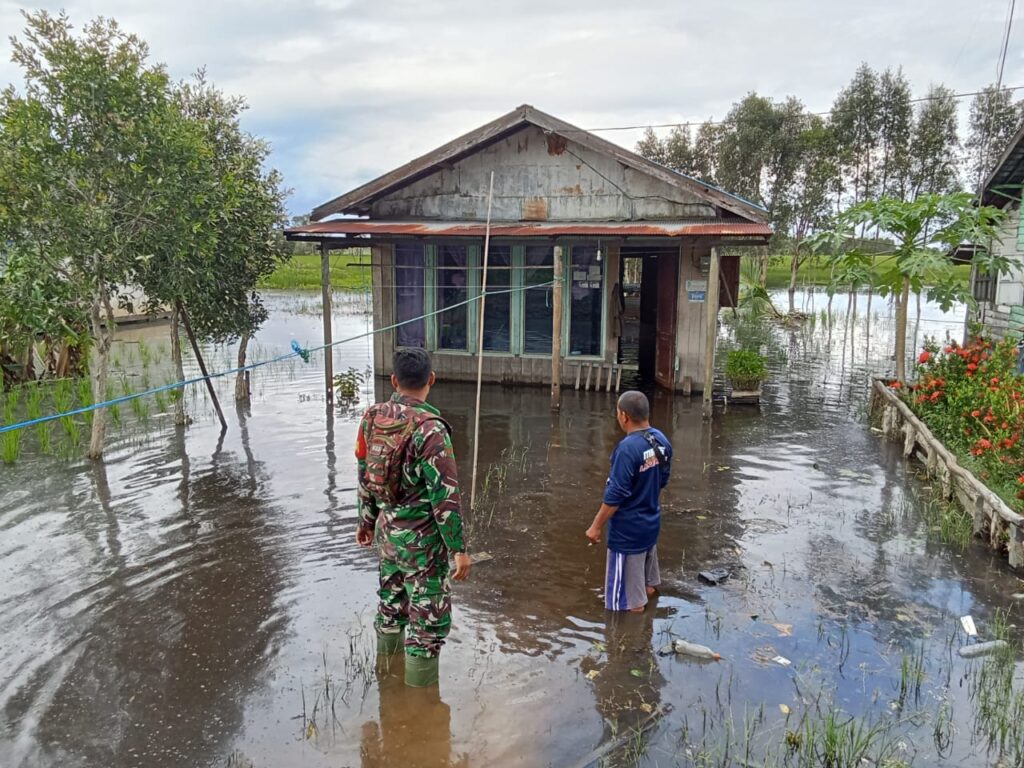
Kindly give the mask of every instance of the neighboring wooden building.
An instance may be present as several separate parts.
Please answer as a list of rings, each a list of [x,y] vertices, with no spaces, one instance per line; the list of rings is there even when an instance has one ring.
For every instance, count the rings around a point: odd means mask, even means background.
[[[984,185],[981,197],[982,204],[998,206],[1008,214],[1000,229],[999,239],[988,246],[1000,254],[1014,257],[1024,263],[1024,221],[1021,216],[1021,199],[1024,180],[1024,128],[1013,139]],[[1024,266],[1019,266],[1010,273],[1001,275],[972,275],[972,290],[979,309],[970,313],[970,319],[983,325],[990,336],[999,340],[1008,335],[1018,339],[1024,332]],[[967,259],[975,246],[961,246],[956,255]]]
[[[668,389],[700,391],[704,387],[705,299],[718,300],[721,306],[734,306],[739,292],[739,256],[722,256],[717,297],[706,292],[712,249],[725,245],[764,245],[771,234],[763,208],[724,191],[668,169],[526,105],[312,211],[312,224],[288,230],[288,239],[320,242],[323,253],[336,248],[371,247],[375,328],[399,327],[375,335],[375,371],[389,374],[392,352],[401,346],[431,349],[438,374],[447,379],[476,380],[479,332],[478,305],[462,303],[479,296],[490,172],[495,174],[483,340],[483,380],[530,384],[549,384],[552,372],[553,259],[563,259],[562,383],[573,382],[580,362],[633,366]],[[624,287],[626,274],[640,276],[637,284]],[[638,305],[635,313],[623,312],[627,304]]]

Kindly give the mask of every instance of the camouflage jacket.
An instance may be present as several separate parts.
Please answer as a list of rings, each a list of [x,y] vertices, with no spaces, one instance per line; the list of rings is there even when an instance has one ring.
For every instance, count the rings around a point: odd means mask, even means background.
[[[365,415],[359,426],[356,449],[359,474],[358,494],[360,527],[372,531],[379,524],[382,534],[394,544],[403,547],[415,540],[417,549],[425,549],[439,537],[448,551],[455,553],[465,552],[459,485],[453,447],[445,424],[437,419],[425,420],[410,439],[402,472],[402,486],[410,492],[404,504],[393,507],[384,506],[366,487],[365,476],[367,447],[371,439]],[[396,409],[403,405],[440,417],[439,411],[427,403],[395,393],[389,401],[376,407]]]

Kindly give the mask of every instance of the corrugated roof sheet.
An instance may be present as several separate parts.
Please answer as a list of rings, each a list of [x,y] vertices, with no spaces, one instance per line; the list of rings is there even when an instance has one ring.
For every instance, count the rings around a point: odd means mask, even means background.
[[[768,237],[773,233],[768,224],[739,221],[706,220],[702,221],[636,222],[539,222],[491,223],[491,237],[605,237],[612,238],[709,236]],[[359,236],[484,237],[486,224],[480,222],[434,221],[376,221],[357,219],[338,219],[314,223],[285,230],[289,239],[317,240]]]

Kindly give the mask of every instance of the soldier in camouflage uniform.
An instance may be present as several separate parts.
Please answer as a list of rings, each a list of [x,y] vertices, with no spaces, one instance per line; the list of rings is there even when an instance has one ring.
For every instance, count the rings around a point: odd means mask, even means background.
[[[469,576],[470,562],[463,538],[457,470],[448,426],[440,417],[439,412],[425,401],[435,380],[430,355],[420,348],[396,351],[391,382],[396,391],[390,400],[370,408],[360,424],[356,452],[359,468],[359,522],[356,541],[366,548],[377,542],[380,552],[380,600],[376,624],[379,654],[395,653],[404,645],[406,657],[406,684],[423,687],[438,682],[438,655],[451,626],[450,577],[460,581]],[[374,484],[372,452],[382,444],[373,432],[381,424],[397,418],[415,418],[415,426],[400,453],[388,460],[401,465],[387,468],[395,473],[396,493],[380,493],[380,483]],[[454,554],[455,572],[449,573],[449,554]],[[382,496],[393,495],[390,505]]]

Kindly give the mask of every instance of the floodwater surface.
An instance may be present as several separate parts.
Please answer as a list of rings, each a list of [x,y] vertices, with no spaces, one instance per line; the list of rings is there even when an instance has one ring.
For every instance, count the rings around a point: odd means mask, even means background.
[[[1003,630],[1019,645],[1021,613],[1024,585],[995,553],[939,541],[924,514],[932,500],[915,467],[868,427],[866,408],[869,377],[891,367],[892,310],[880,299],[800,295],[808,320],[793,329],[724,313],[720,347],[757,346],[772,360],[762,406],[719,408],[712,422],[702,421],[699,401],[653,392],[653,421],[676,446],[672,480],[663,495],[660,594],[643,615],[613,615],[602,610],[603,547],[589,546],[583,534],[599,505],[611,451],[619,437],[612,394],[565,391],[561,414],[551,415],[546,389],[483,388],[478,505],[467,519],[471,552],[488,554],[454,590],[454,627],[443,654],[440,692],[406,690],[399,658],[389,669],[374,663],[375,556],[357,547],[354,442],[359,412],[386,391],[382,381],[364,383],[359,404],[326,412],[320,356],[254,370],[252,404],[236,407],[222,379],[229,429],[221,437],[201,388],[187,392],[194,424],[177,429],[165,414],[127,414],[102,464],[27,455],[0,472],[0,766],[353,766],[822,765],[821,733],[839,733],[836,766],[859,764],[862,741],[872,765],[1022,765],[1024,731],[997,718],[1000,705],[1024,721],[1020,656],[997,669],[955,654],[966,641],[958,617],[972,614],[983,639]],[[315,298],[281,293],[268,299],[271,315],[251,358],[268,358],[320,338]],[[440,381],[430,399],[451,421],[468,505],[474,388]],[[961,338],[964,314],[924,306],[912,330],[918,344],[927,336]],[[364,334],[370,321],[357,299],[339,303],[334,338]],[[373,346],[361,338],[334,350],[335,371],[367,371]],[[724,657],[718,664],[658,654],[675,637],[709,645]],[[166,327],[127,329],[120,347],[127,361],[142,338],[150,350],[166,343]],[[697,574],[716,567],[730,574],[718,586],[702,582]],[[211,368],[230,368],[231,350],[213,349]],[[997,671],[1011,687],[1007,699],[992,700]]]

